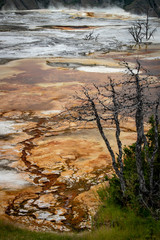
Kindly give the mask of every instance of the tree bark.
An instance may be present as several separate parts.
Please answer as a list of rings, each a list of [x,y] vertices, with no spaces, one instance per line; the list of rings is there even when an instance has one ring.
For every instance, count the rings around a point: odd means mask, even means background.
[[[118,168],[115,155],[112,149],[108,139],[107,138],[104,132],[99,115],[96,108],[94,101],[90,100],[92,108],[94,112],[96,119],[96,123],[100,134],[105,143],[110,154],[112,159],[112,164],[115,171],[120,181],[121,188],[123,195],[124,196],[125,196],[126,186],[123,173],[123,169],[122,154],[122,145],[119,138],[120,133],[120,129],[119,124],[117,121],[116,128],[117,128],[118,125],[118,129],[116,129],[116,140],[117,138],[118,147],[120,147],[119,152],[118,160],[120,164],[120,171]]]
[[[138,73],[134,75],[135,79],[136,89],[136,94],[137,102],[135,119],[136,125],[137,134],[136,151],[136,163],[138,176],[139,178],[140,190],[142,193],[146,193],[147,191],[144,175],[143,169],[142,154],[142,144],[143,144],[145,139],[144,132],[144,121],[143,117],[144,115],[142,95],[142,88],[140,84],[140,81]],[[138,62],[139,66],[139,70],[140,69],[140,65]]]

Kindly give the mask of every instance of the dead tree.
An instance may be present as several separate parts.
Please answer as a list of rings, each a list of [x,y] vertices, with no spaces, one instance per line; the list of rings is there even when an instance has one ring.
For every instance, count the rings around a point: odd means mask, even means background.
[[[98,86],[94,85],[94,90],[97,92],[93,94],[91,90],[85,87],[83,88],[81,96],[76,95],[76,99],[80,100],[80,105],[67,110],[67,116],[64,117],[67,118],[71,121],[90,122],[95,121],[100,134],[103,139],[112,159],[112,164],[115,171],[120,181],[122,193],[123,192],[124,197],[126,188],[125,183],[123,171],[123,163],[122,158],[123,154],[122,143],[120,139],[120,119],[119,115],[121,107],[117,97],[118,93],[117,90],[118,85],[114,83],[110,77],[109,84],[105,84],[104,86]],[[116,141],[119,153],[115,154],[112,148],[109,140],[105,133],[104,128],[104,123],[108,121],[114,123],[116,127]]]
[[[137,45],[142,43],[144,41],[149,41],[152,37],[153,39],[153,36],[156,30],[156,28],[152,28],[152,27],[149,21],[149,8],[146,13],[146,19],[145,21],[141,21],[139,20],[134,23],[133,24],[128,30],[131,35],[133,38],[133,39]]]
[[[83,40],[88,40],[86,41],[93,40],[97,41],[99,36],[99,34],[95,35],[94,36],[94,31],[89,32],[91,33],[86,34],[83,38]]]
[[[142,22],[138,21],[132,25],[128,30],[131,35],[133,38],[136,44],[141,44],[144,37],[143,26]]]
[[[149,21],[149,13],[150,9],[147,9],[146,20],[142,23],[143,25],[144,33],[144,37],[146,41],[148,41],[152,38],[151,37],[153,38],[153,36],[156,30],[156,28],[152,28],[152,27]]]
[[[95,121],[100,134],[110,154],[115,172],[119,179],[124,198],[126,194],[126,180],[124,176],[123,151],[120,136],[121,131],[120,124],[121,119],[123,116],[135,118],[137,137],[135,152],[137,173],[139,181],[139,196],[142,202],[149,208],[149,202],[153,204],[153,196],[155,187],[154,176],[154,164],[155,156],[158,150],[158,114],[160,98],[151,92],[153,86],[155,85],[150,80],[149,76],[145,77],[140,73],[144,70],[138,60],[136,69],[132,69],[126,62],[124,64],[127,70],[126,79],[123,81],[117,83],[110,78],[107,84],[100,86],[94,85],[92,89],[84,87],[81,94],[76,94],[76,99],[80,103],[76,106],[69,108],[65,117],[71,121],[86,122],[86,123]],[[145,118],[150,116],[153,113],[155,117],[155,145],[152,154],[149,152],[147,138],[144,130]],[[118,151],[119,152],[115,153],[105,132],[105,127],[106,121],[115,125],[115,134]],[[142,152],[145,152],[145,159],[148,163],[150,172],[149,177],[149,186],[146,182],[145,177],[145,172],[143,164]],[[155,87],[158,88],[159,84]]]
[[[147,76],[144,78],[140,77],[140,70],[142,70],[142,67],[139,61],[137,61],[137,67],[135,73],[126,62],[125,65],[128,70],[129,74],[131,75],[131,79],[127,83],[129,87],[130,91],[128,91],[129,94],[124,97],[125,102],[131,101],[128,107],[128,113],[135,118],[136,129],[137,135],[136,148],[135,152],[136,158],[137,173],[139,178],[139,188],[141,195],[143,201],[145,201],[144,196],[149,193],[150,197],[150,201],[152,199],[154,184],[153,185],[154,166],[153,162],[156,154],[158,150],[158,126],[159,122],[158,119],[159,99],[158,95],[151,99],[152,97],[150,90],[153,84],[150,83]],[[146,136],[144,130],[144,120],[145,116],[150,114],[154,114],[155,120],[155,146],[151,157],[148,151],[148,144]],[[147,186],[145,180],[143,167],[142,152],[144,150],[146,159],[149,165],[150,173],[149,179],[150,185],[151,186]]]

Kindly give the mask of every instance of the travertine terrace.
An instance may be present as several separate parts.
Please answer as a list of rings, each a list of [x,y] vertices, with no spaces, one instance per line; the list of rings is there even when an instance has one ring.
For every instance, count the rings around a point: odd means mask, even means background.
[[[91,221],[97,210],[99,205],[98,197],[96,192],[98,188],[108,182],[104,182],[105,176],[112,177],[113,172],[110,157],[100,136],[94,124],[82,125],[77,125],[74,123],[60,120],[58,116],[68,105],[74,104],[72,96],[77,92],[79,92],[82,86],[90,86],[92,83],[101,84],[108,81],[108,75],[116,81],[123,78],[126,73],[121,61],[126,60],[130,65],[134,67],[136,57],[140,58],[145,68],[153,72],[155,82],[159,81],[159,63],[160,49],[159,44],[141,46],[141,49],[132,46],[132,48],[128,47],[119,51],[113,50],[105,51],[104,49],[98,50],[74,57],[70,56],[55,56],[35,57],[29,58],[27,52],[27,58],[5,58],[1,57],[0,74],[0,147],[1,152],[0,159],[0,217],[11,220],[35,230],[52,230],[65,231],[91,229]],[[136,138],[134,119],[128,119],[128,121],[122,124],[122,130],[121,137],[124,145],[128,145],[134,142]],[[116,151],[115,143],[114,130],[113,126],[106,125],[105,131],[108,136],[115,151]],[[86,18],[101,18],[118,19],[117,15],[109,16],[99,12],[93,16],[93,14],[85,13]],[[77,27],[69,26],[60,26],[58,30],[62,35],[68,31],[77,31]],[[84,18],[84,13],[72,13],[69,18]],[[53,27],[43,26],[44,28],[57,29],[58,25]],[[79,31],[85,30],[80,27]],[[86,31],[90,31],[91,27]]]

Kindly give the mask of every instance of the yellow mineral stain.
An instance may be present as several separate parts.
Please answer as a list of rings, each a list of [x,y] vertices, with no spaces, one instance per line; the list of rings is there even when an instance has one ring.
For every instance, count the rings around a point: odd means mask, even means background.
[[[95,191],[100,187],[106,175],[112,177],[113,170],[112,169],[110,156],[95,124],[79,125],[72,123],[68,124],[64,119],[60,119],[55,115],[64,110],[64,106],[76,106],[76,101],[70,98],[76,91],[80,91],[82,85],[102,84],[108,81],[108,76],[111,76],[116,82],[124,76],[118,73],[107,74],[80,72],[73,69],[51,67],[48,63],[74,63],[78,65],[121,67],[120,62],[125,58],[134,66],[134,60],[136,56],[141,56],[146,67],[148,66],[158,73],[159,60],[148,60],[144,58],[156,57],[160,47],[149,47],[146,53],[143,49],[132,52],[111,52],[105,54],[98,52],[87,58],[62,58],[30,59],[16,60],[0,66],[1,76],[0,75],[1,82],[0,86],[1,92],[0,104],[2,119],[10,120],[16,123],[15,127],[16,133],[2,136],[0,147],[2,158],[9,160],[9,166],[16,168],[24,179],[27,180],[30,186],[25,186],[20,190],[5,190],[0,185],[0,216],[25,225],[33,230],[52,230],[69,231],[70,229],[63,220],[71,222],[77,228],[83,225],[86,219],[85,226],[91,228],[91,221],[86,218],[87,214],[94,217],[99,205],[99,201]],[[121,123],[121,137],[123,145],[131,145],[136,139],[135,124],[133,119],[129,118]],[[111,129],[109,123],[105,125],[105,132],[109,139],[114,151],[117,152],[117,148],[115,144],[115,130],[113,125]],[[91,181],[95,181],[97,186],[91,186]],[[95,17],[93,13],[89,13],[87,17]],[[37,219],[44,216],[49,219]],[[155,82],[158,78],[150,79]],[[144,130],[148,129],[147,123]],[[54,119],[58,120],[55,125]],[[28,214],[32,211],[32,215]]]
[[[60,87],[63,87],[77,85],[82,85],[82,83],[76,82],[71,82],[63,83],[65,82],[62,82],[58,83],[38,83],[37,85],[44,88],[53,87],[58,87],[56,88]]]

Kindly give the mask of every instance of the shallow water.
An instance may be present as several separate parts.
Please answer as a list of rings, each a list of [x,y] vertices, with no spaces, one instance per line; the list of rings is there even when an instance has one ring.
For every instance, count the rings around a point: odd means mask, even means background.
[[[83,9],[79,10],[73,9],[57,9],[20,11],[0,11],[0,58],[9,58],[13,59],[18,58],[43,57],[71,57],[84,56],[87,54],[97,51],[107,51],[113,49],[122,49],[126,47],[126,45],[132,44],[132,37],[128,34],[128,29],[132,24],[135,21],[139,19],[144,20],[146,16],[139,16],[128,13],[119,8],[102,9],[93,9]],[[160,36],[159,29],[158,27],[153,40],[154,43],[159,42]],[[160,21],[153,17],[151,20],[152,25],[157,27]],[[89,36],[91,34],[90,40],[86,40]]]

